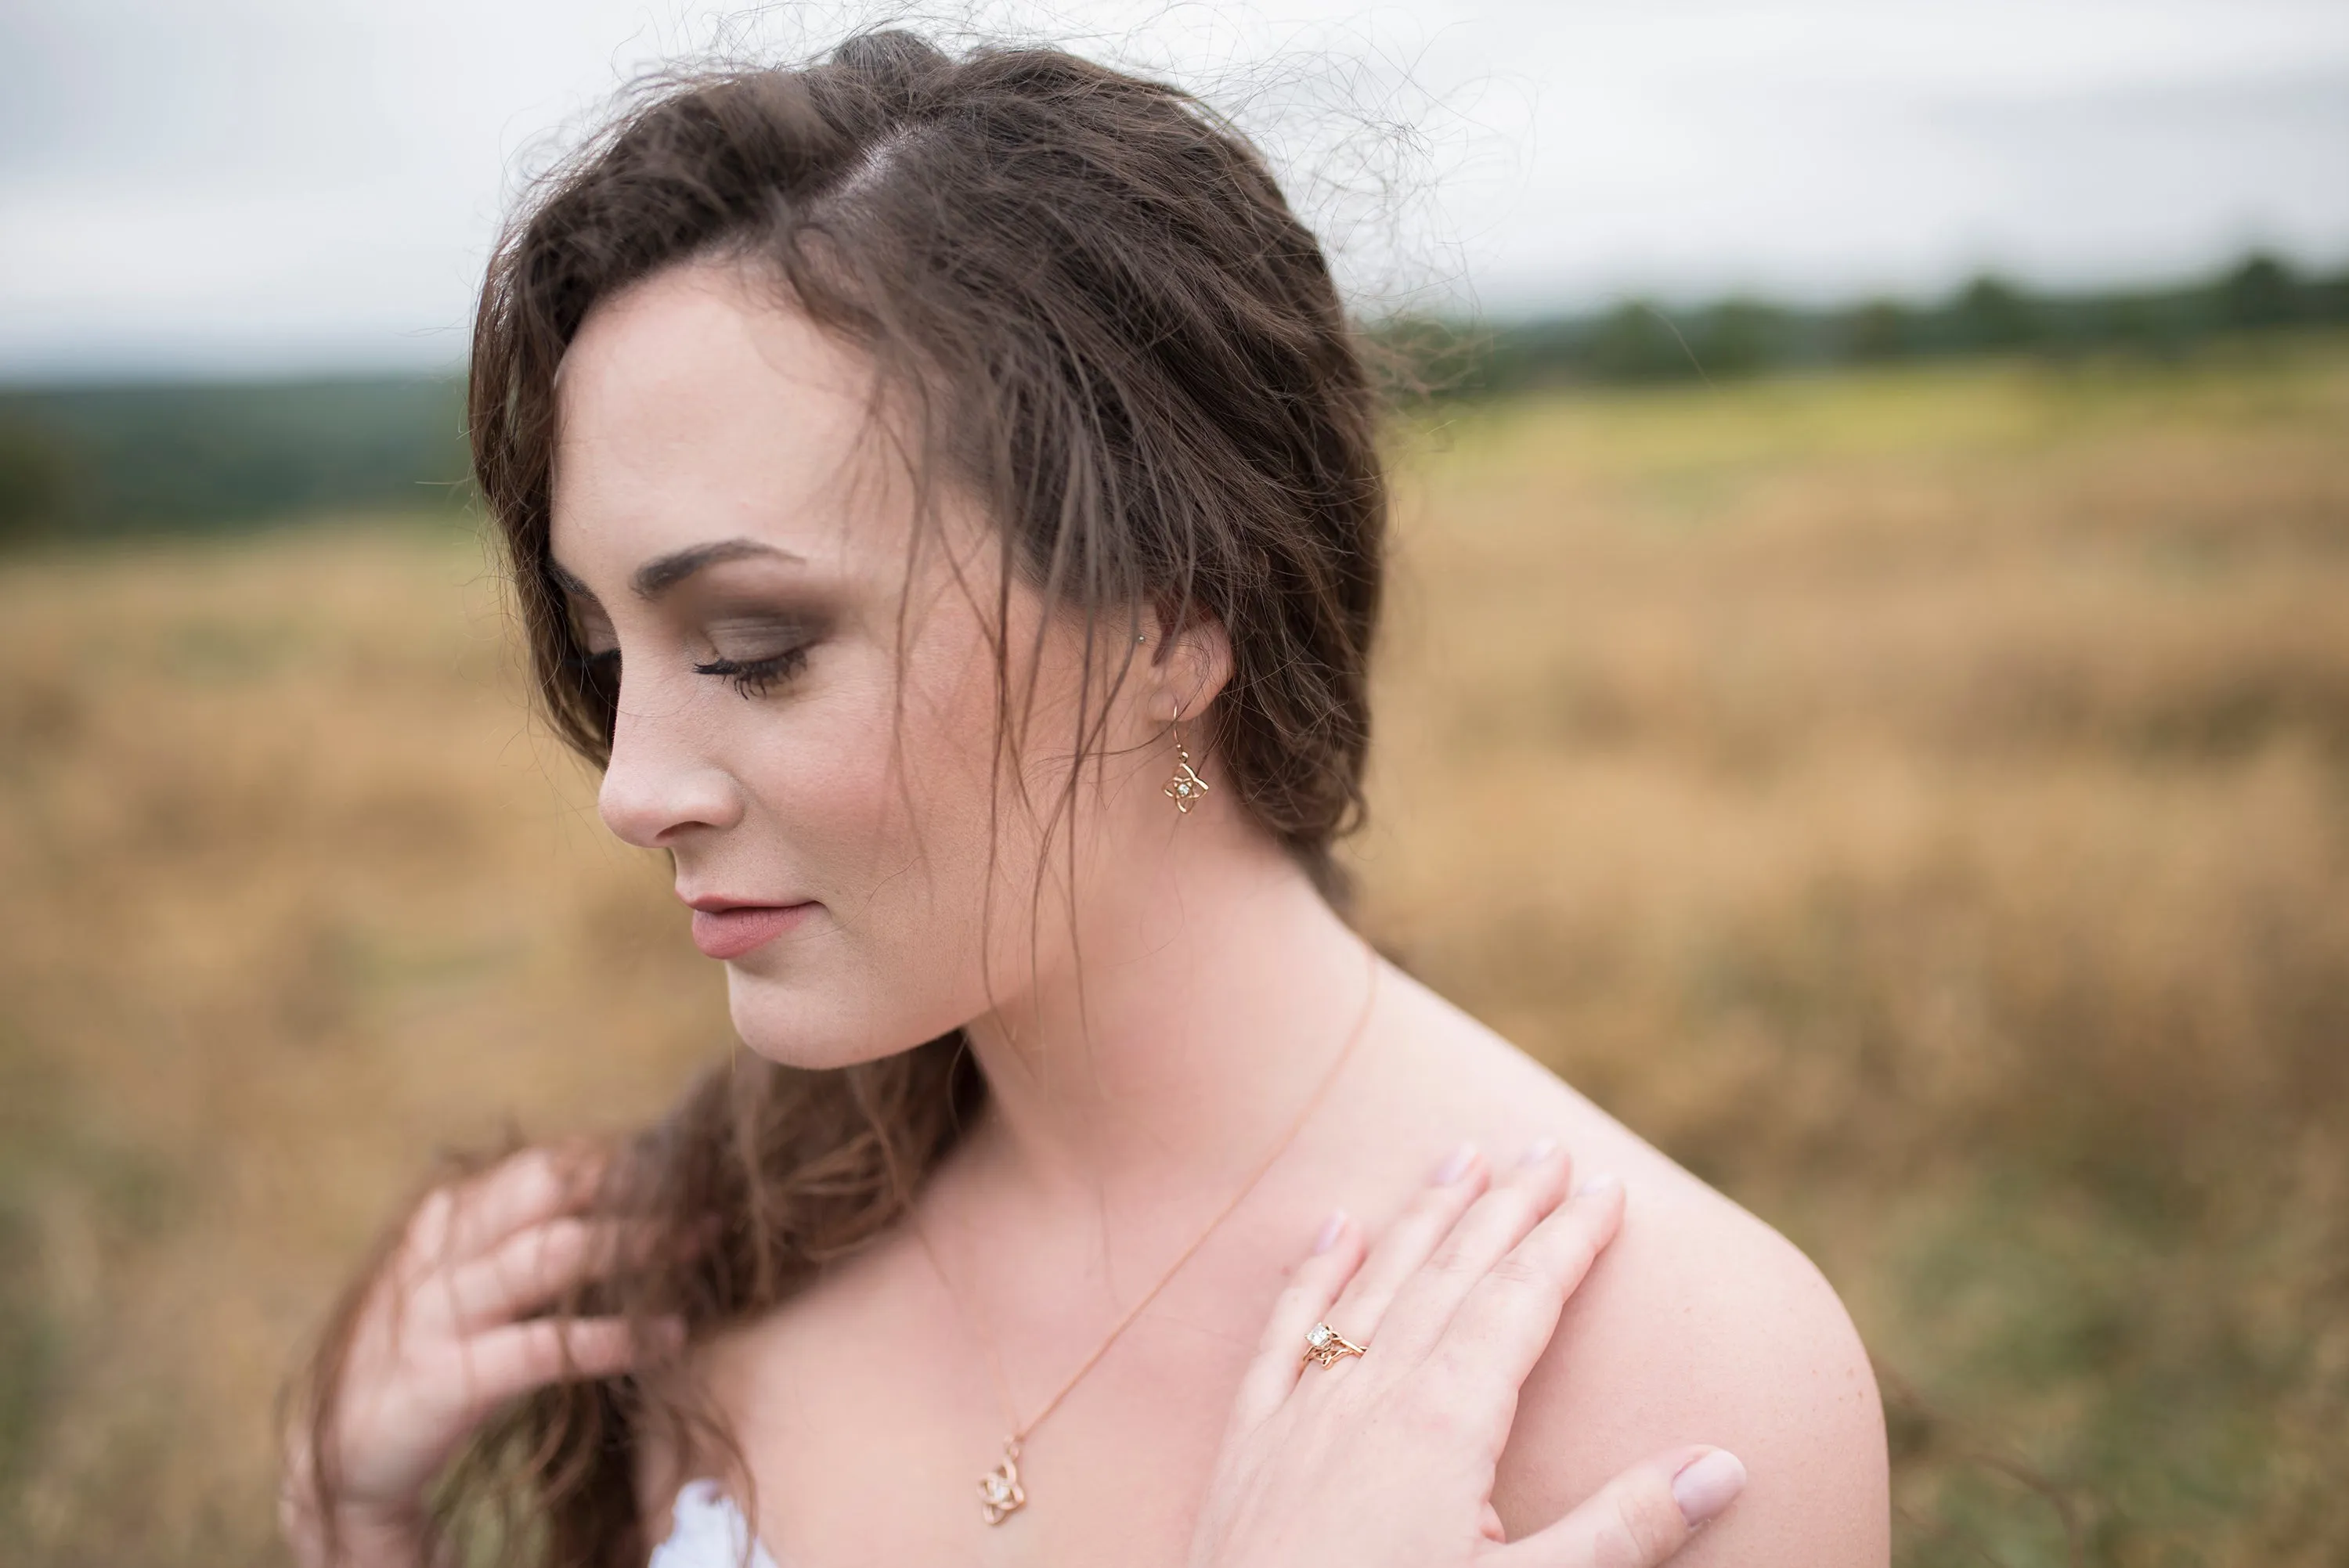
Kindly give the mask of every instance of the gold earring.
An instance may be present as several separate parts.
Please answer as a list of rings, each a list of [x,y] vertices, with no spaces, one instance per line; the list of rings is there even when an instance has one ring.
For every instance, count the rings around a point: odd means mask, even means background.
[[[1162,792],[1175,802],[1179,813],[1187,815],[1199,797],[1209,791],[1209,786],[1194,769],[1188,751],[1183,745],[1179,710],[1174,727],[1177,762]]]

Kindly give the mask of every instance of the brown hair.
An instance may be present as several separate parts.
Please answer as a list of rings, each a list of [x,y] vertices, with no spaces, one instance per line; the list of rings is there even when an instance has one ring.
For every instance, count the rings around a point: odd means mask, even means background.
[[[477,480],[508,553],[543,702],[564,740],[598,764],[609,757],[616,690],[580,649],[547,553],[557,366],[594,305],[662,268],[701,258],[736,262],[779,284],[791,304],[870,356],[910,416],[914,460],[969,490],[999,527],[1005,573],[1084,615],[1089,683],[1099,631],[1129,632],[1140,605],[1219,623],[1233,650],[1231,680],[1201,719],[1223,783],[1335,901],[1344,892],[1330,848],[1360,818],[1368,732],[1366,667],[1381,597],[1386,496],[1377,449],[1378,400],[1323,253],[1247,139],[1186,93],[1051,49],[982,47],[955,57],[903,30],[859,35],[814,65],[663,77],[534,189],[492,257],[476,321],[469,407]],[[982,1102],[984,1085],[956,1035],[871,1064],[824,1073],[785,1068],[740,1052],[620,1152],[604,1202],[708,1245],[628,1270],[564,1309],[683,1315],[694,1336],[762,1315],[800,1289],[813,1269],[888,1228]],[[451,1470],[434,1502],[441,1530],[462,1533],[486,1507],[502,1553],[570,1563],[642,1563],[659,1522],[638,1520],[630,1470],[647,1422],[730,1449],[667,1360],[630,1377],[552,1387],[518,1403]],[[315,1435],[325,1433],[364,1281],[329,1325],[302,1408]],[[1134,638],[1118,634],[1100,666],[1123,675]],[[1100,738],[1081,714],[1078,756]]]

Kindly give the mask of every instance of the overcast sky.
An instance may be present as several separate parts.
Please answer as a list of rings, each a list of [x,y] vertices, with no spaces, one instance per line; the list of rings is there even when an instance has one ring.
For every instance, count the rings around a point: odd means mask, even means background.
[[[2332,268],[2349,263],[2349,0],[1431,0],[1398,6],[1297,0],[1245,6],[1064,1],[961,9],[1195,81],[1263,135],[1367,299],[1468,299],[1495,315],[1589,306],[1636,290],[1685,298],[1735,288],[1813,299],[1937,291],[1984,266],[2056,284],[2161,278],[2212,265],[2256,243]],[[514,178],[631,73],[669,54],[709,45],[722,16],[756,46],[793,50],[865,11],[840,5],[740,8],[648,0],[0,0],[0,377],[451,366],[461,360],[471,291]],[[1379,130],[1394,120],[1413,128],[1413,145]]]

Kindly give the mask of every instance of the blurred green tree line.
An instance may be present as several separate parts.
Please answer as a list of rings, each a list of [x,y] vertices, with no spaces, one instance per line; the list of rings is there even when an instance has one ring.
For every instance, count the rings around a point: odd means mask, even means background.
[[[434,509],[461,505],[467,494],[461,387],[454,377],[406,377],[274,383],[38,387],[0,390],[0,541],[213,531],[336,511]],[[1773,372],[1975,354],[2178,356],[2218,335],[2349,325],[2349,273],[2305,274],[2272,255],[2253,254],[2218,276],[2166,288],[2075,294],[2038,293],[1994,275],[1980,276],[1944,300],[1921,305],[1888,299],[1814,310],[1738,297],[1683,310],[1637,299],[1601,313],[1499,324],[1412,318],[1377,329],[1406,384],[1448,397],[1483,397],[1553,386],[1733,378]]]
[[[0,389],[0,542],[60,535],[101,537],[136,532],[196,532],[336,511],[448,508],[460,505],[468,493],[461,385],[447,377],[378,377],[297,382],[154,384]]]
[[[1943,300],[1923,304],[1882,298],[1838,307],[1806,309],[1739,296],[1686,309],[1634,298],[1601,313],[1498,325],[1423,319],[1397,322],[1381,332],[1411,384],[1446,396],[1477,397],[1566,385],[1732,379],[1773,372],[1988,354],[2033,354],[2059,358],[2102,353],[2175,357],[2218,335],[2349,325],[2349,270],[2329,275],[2302,273],[2273,255],[2255,253],[2219,275],[2167,287],[2064,294],[2036,291],[1994,274],[1981,274]]]

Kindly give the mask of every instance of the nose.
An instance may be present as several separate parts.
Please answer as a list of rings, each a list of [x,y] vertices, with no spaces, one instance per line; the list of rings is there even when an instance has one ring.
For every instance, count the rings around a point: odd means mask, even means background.
[[[639,847],[667,849],[696,829],[724,829],[739,824],[743,813],[742,796],[732,776],[698,753],[675,727],[644,715],[632,715],[624,695],[617,716],[609,760],[599,789],[598,811],[608,829],[622,841]]]

